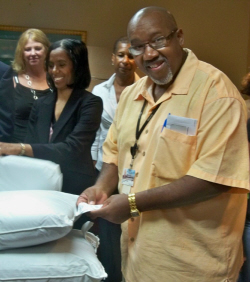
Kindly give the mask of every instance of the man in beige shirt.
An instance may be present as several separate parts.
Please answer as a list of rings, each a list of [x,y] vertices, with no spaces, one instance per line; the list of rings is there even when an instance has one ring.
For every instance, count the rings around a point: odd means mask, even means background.
[[[103,148],[103,168],[95,186],[89,188],[80,195],[77,203],[103,204],[102,209],[90,213],[91,217],[101,217],[115,223],[122,223],[122,272],[127,282],[165,281],[170,282],[217,282],[236,281],[243,259],[241,239],[244,223],[249,182],[248,146],[246,128],[246,108],[244,102],[236,88],[224,73],[206,63],[199,61],[191,50],[183,48],[184,41],[183,30],[179,29],[172,15],[163,8],[149,7],[137,12],[130,21],[128,27],[128,34],[131,44],[130,51],[133,55],[137,65],[147,76],[125,89],[122,95],[112,124]],[[110,196],[118,183],[120,195]]]

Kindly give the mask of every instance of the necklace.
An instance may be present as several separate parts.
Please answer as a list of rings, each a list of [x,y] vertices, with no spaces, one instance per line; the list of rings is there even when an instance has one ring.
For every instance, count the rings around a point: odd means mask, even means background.
[[[27,84],[30,86],[32,86],[32,81],[31,83],[30,76],[26,74],[24,75],[27,81]]]
[[[36,94],[36,91],[35,90],[31,88],[32,84],[32,81],[30,80],[30,76],[26,74],[23,76],[26,78],[28,86],[30,86],[30,88],[31,92],[33,95],[33,99],[35,100],[39,99],[38,98]]]
[[[31,92],[33,95],[33,99],[36,100],[39,98],[36,96],[36,91],[32,89],[31,88]]]

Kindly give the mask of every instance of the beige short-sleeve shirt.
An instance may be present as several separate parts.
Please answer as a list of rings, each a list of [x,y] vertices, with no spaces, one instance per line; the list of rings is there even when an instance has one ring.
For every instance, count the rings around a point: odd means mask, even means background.
[[[139,150],[134,161],[133,168],[136,172],[134,185],[130,192],[135,193],[167,184],[187,175],[233,187],[230,192],[200,203],[179,208],[156,210],[142,213],[139,218],[129,220],[122,225],[122,262],[123,272],[127,282],[167,281],[172,282],[183,281],[187,282],[206,281],[235,281],[242,263],[242,250],[241,239],[246,209],[247,192],[249,188],[249,178],[248,147],[246,127],[246,109],[245,104],[236,88],[226,75],[209,64],[199,61],[192,51],[188,50],[188,57],[175,81],[155,104],[151,92],[153,82],[145,76],[135,84],[125,89],[121,97],[116,114],[103,147],[103,162],[118,164],[119,178],[121,180],[123,169],[128,168],[131,161],[130,147],[135,143],[135,133],[138,117],[145,99],[147,104],[142,115],[141,126],[159,102],[161,105],[142,133],[138,142]],[[191,136],[163,127],[164,122],[169,114],[198,120],[195,136]],[[119,191],[122,192],[122,185],[119,181]]]

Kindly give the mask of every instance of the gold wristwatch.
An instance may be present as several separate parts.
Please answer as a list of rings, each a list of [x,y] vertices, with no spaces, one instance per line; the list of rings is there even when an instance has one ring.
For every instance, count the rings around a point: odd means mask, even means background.
[[[135,194],[133,193],[131,194],[130,195],[129,193],[128,198],[130,209],[131,218],[132,217],[136,217],[140,216],[140,212],[137,208],[135,200]]]

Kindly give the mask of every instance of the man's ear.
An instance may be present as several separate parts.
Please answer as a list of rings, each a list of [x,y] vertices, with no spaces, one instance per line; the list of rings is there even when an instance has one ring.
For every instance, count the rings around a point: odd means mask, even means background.
[[[111,60],[113,66],[114,64],[115,56],[116,55],[112,53],[112,55]]]
[[[183,46],[184,44],[184,35],[182,29],[178,29],[177,32],[177,36],[180,46]]]

